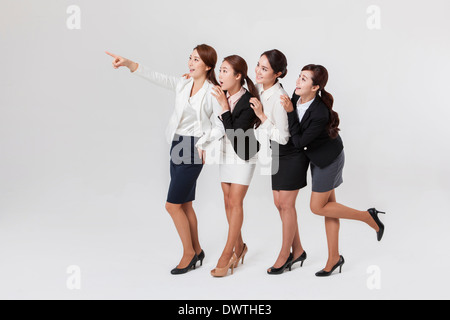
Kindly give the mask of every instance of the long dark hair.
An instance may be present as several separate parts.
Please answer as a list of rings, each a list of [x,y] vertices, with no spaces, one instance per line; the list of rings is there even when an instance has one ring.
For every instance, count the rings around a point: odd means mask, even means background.
[[[223,59],[230,64],[234,71],[234,75],[241,74],[241,81],[240,83],[242,87],[246,81],[248,89],[250,94],[260,100],[259,93],[251,79],[248,76],[248,66],[245,60],[241,57],[237,55],[231,55]],[[257,129],[261,123],[261,121],[257,116],[254,124]]]
[[[328,108],[330,113],[330,120],[327,128],[329,136],[333,139],[337,138],[340,130],[338,127],[340,123],[339,114],[333,110],[334,97],[324,89],[328,81],[328,72],[326,68],[320,65],[311,64],[304,67],[301,71],[309,71],[313,72],[312,80],[314,86],[319,86],[319,91],[318,89],[317,96],[320,92],[320,97],[325,104]]]
[[[202,44],[197,46],[192,50],[197,50],[198,53],[203,62],[209,67],[211,68],[207,73],[207,78],[211,83],[215,85],[219,85],[219,84],[216,78],[215,72],[215,68],[217,61],[217,54],[216,50],[212,47],[208,45],[204,44]]]

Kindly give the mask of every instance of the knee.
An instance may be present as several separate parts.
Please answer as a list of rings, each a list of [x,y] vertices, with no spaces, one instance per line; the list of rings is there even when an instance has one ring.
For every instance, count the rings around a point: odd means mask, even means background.
[[[319,205],[311,203],[310,208],[311,212],[316,215],[323,216],[323,207]]]
[[[277,207],[280,212],[284,212],[291,211],[293,209],[295,209],[295,205],[290,202],[284,201],[280,201]]]
[[[178,204],[174,204],[172,203],[166,202],[165,208],[167,212],[171,215],[173,215],[176,211],[180,209],[182,205]]]
[[[240,199],[234,198],[232,197],[228,199],[228,207],[231,211],[232,210],[238,209],[243,207],[243,201]]]
[[[189,203],[185,203],[180,206],[183,211],[185,211],[187,213],[193,211],[193,207],[192,202],[187,202]]]
[[[274,201],[275,207],[276,205],[277,210],[281,212],[281,207],[279,201]]]

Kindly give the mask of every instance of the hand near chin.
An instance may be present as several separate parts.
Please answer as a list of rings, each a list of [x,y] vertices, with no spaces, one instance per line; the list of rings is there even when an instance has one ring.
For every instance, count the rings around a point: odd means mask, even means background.
[[[220,86],[216,86],[214,87],[213,88],[211,94],[216,98],[218,102],[222,107],[223,111],[227,111],[230,110],[227,97],[226,97],[225,93]]]

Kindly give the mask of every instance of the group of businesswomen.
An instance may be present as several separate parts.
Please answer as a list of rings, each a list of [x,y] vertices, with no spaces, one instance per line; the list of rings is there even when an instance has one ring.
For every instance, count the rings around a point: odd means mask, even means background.
[[[301,265],[308,257],[301,243],[297,220],[296,201],[299,191],[307,185],[307,170],[311,168],[312,190],[310,206],[313,213],[324,217],[328,247],[328,260],[324,268],[315,274],[320,277],[331,275],[338,267],[341,272],[345,260],[339,253],[338,243],[340,219],[350,219],[364,222],[376,231],[378,242],[383,238],[384,226],[377,215],[381,213],[374,208],[363,211],[352,209],[336,202],[335,189],[343,183],[342,175],[345,159],[342,140],[339,134],[339,116],[333,109],[333,96],[325,90],[328,79],[327,69],[320,65],[308,65],[303,68],[297,81],[295,92],[289,97],[279,81],[287,75],[287,60],[284,54],[278,50],[271,50],[263,53],[257,62],[255,83],[249,78],[247,62],[237,54],[224,58],[216,79],[217,52],[210,46],[203,44],[194,48],[188,60],[189,73],[183,76],[175,77],[156,72],[140,64],[120,56],[107,52],[113,59],[113,68],[127,67],[132,73],[175,92],[175,108],[166,131],[166,137],[170,145],[170,184],[165,208],[172,218],[183,246],[183,256],[171,274],[183,274],[203,263],[205,255],[199,242],[196,214],[192,204],[195,199],[196,183],[205,163],[206,151],[220,143],[220,176],[226,214],[229,226],[227,241],[215,268],[210,272],[213,277],[223,277],[243,262],[248,250],[241,233],[243,221],[243,203],[254,173],[261,145],[267,142],[272,150],[272,187],[274,203],[279,212],[282,223],[282,244],[277,260],[266,272],[273,275],[289,270],[297,263]]]

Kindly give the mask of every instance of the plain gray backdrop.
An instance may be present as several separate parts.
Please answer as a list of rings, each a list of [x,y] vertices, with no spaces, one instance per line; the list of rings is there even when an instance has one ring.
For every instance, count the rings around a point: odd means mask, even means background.
[[[1,47],[0,98],[0,299],[448,299],[449,223],[448,195],[450,191],[448,124],[450,117],[448,97],[450,4],[447,0],[414,1],[360,0],[199,1],[33,0],[0,0],[0,43]],[[113,70],[107,50],[162,72],[180,76],[187,71],[187,59],[196,45],[203,43],[213,46],[219,54],[218,68],[225,55],[238,54],[247,60],[252,80],[260,54],[275,47],[287,55],[289,73],[281,82],[291,95],[302,66],[312,63],[325,65],[331,74],[327,88],[334,96],[347,158],[343,184],[337,191],[337,201],[363,211],[374,206],[385,212],[386,237],[378,244],[374,230],[356,221],[341,221],[340,249],[346,260],[342,273],[322,280],[313,275],[326,265],[327,249],[323,218],[313,215],[309,208],[310,186],[301,190],[297,203],[301,240],[309,256],[304,267],[274,278],[265,273],[275,261],[281,245],[281,223],[272,198],[270,176],[255,175],[245,201],[244,240],[250,248],[244,265],[231,276],[217,280],[210,276],[226,242],[227,226],[217,165],[206,166],[199,178],[195,206],[199,221],[200,241],[207,255],[202,268],[177,278],[168,272],[177,264],[182,254],[181,244],[169,215],[164,210],[169,178],[169,147],[163,134],[174,106],[174,94],[131,74],[127,69]],[[73,4],[80,8],[80,29],[69,29],[72,14],[66,10]],[[81,289],[70,290],[71,266],[78,266]],[[371,29],[372,5],[379,7],[380,29]],[[374,275],[378,281],[376,289],[370,284]]]

